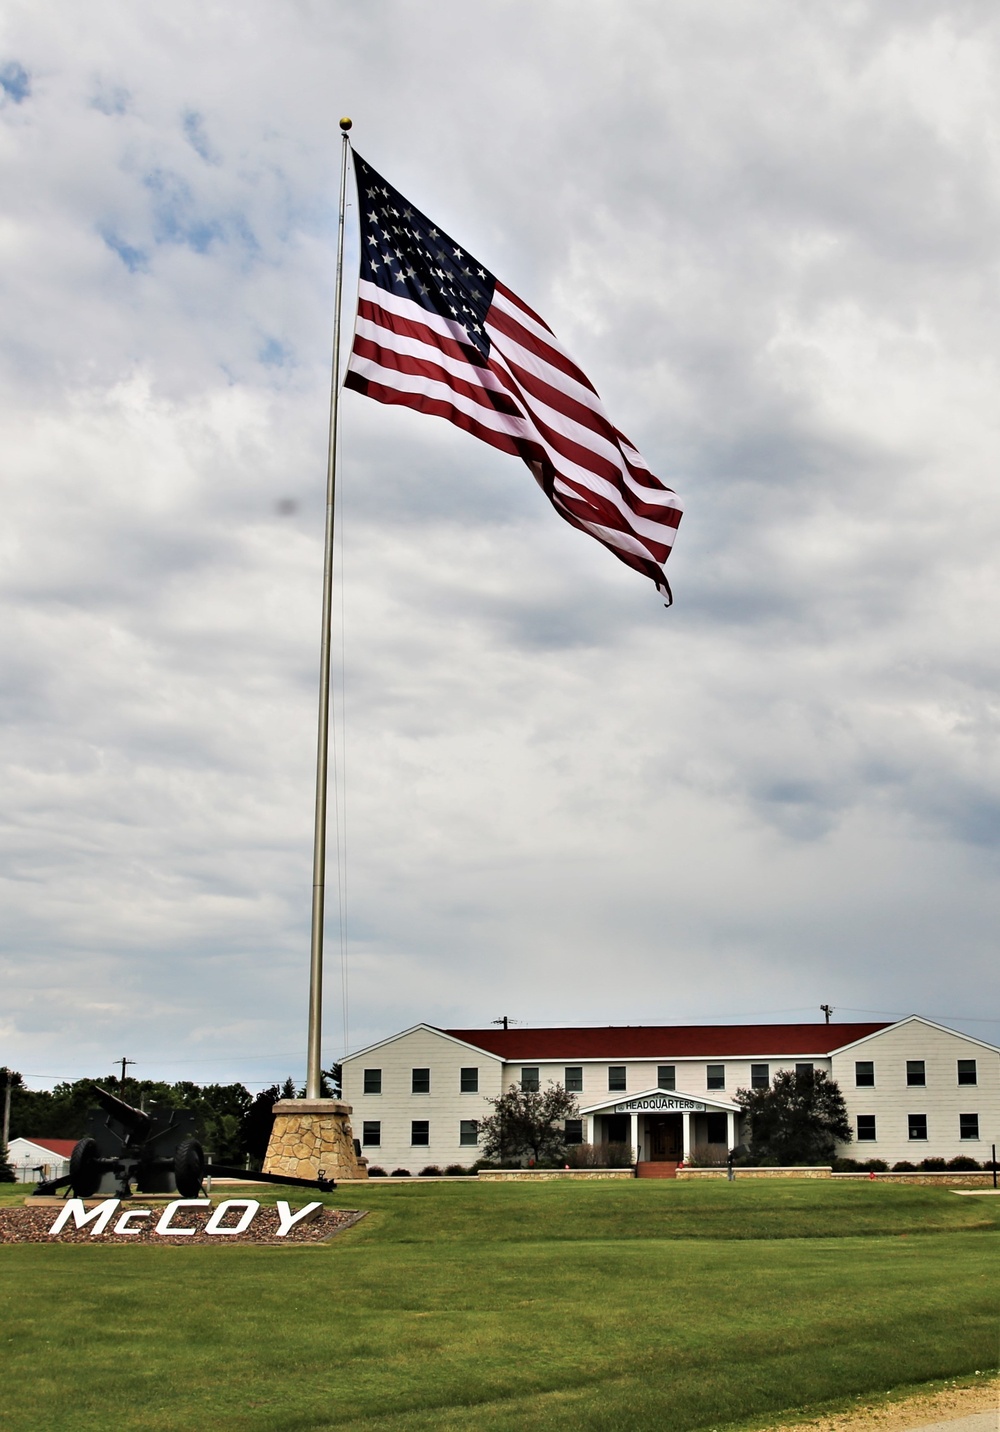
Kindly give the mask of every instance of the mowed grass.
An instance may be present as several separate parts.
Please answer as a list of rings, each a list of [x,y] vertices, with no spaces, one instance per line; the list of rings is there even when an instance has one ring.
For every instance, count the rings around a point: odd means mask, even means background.
[[[958,1197],[943,1189],[839,1183],[636,1183],[398,1184],[344,1188],[327,1201],[372,1210],[362,1224],[327,1245],[283,1248],[223,1247],[8,1246],[0,1250],[0,1361],[5,1373],[0,1425],[12,1429],[147,1429],[178,1432],[205,1426],[238,1432],[307,1432],[313,1429],[590,1428],[632,1432],[712,1428],[885,1391],[895,1386],[993,1369],[1000,1358],[1000,1199]],[[306,1201],[303,1190],[287,1191],[293,1205]],[[282,1190],[253,1191],[269,1202]]]

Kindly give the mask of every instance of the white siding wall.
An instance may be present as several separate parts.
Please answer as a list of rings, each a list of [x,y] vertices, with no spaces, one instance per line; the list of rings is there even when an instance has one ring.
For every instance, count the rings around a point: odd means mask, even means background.
[[[1000,1054],[959,1035],[915,1020],[884,1031],[833,1057],[833,1076],[844,1093],[856,1141],[840,1151],[856,1159],[881,1158],[890,1164],[904,1159],[916,1164],[928,1156],[950,1158],[964,1153],[980,1162],[990,1159],[990,1142],[1000,1141]],[[960,1139],[959,1114],[978,1113],[980,1136],[978,1142]],[[861,1060],[875,1063],[875,1088],[856,1088],[855,1062]],[[856,1142],[858,1114],[876,1116],[876,1142]],[[959,1086],[956,1065],[959,1059],[976,1059],[977,1086]],[[912,1113],[926,1114],[928,1135],[926,1142],[908,1139],[908,1116]],[[926,1072],[926,1087],[907,1086],[906,1061],[924,1060]]]
[[[415,1175],[425,1166],[456,1164],[467,1166],[479,1159],[478,1147],[460,1145],[460,1122],[482,1119],[491,1112],[486,1100],[501,1093],[501,1063],[496,1057],[463,1045],[430,1029],[418,1028],[343,1062],[343,1097],[353,1108],[351,1119],[354,1136],[363,1140],[364,1122],[377,1120],[381,1126],[380,1146],[363,1145],[363,1153],[371,1165],[380,1166],[390,1174],[395,1167],[406,1167]],[[428,1095],[411,1093],[413,1068],[430,1068],[432,1089]],[[460,1072],[463,1067],[479,1069],[479,1093],[461,1093]],[[382,1093],[377,1095],[364,1093],[364,1069],[382,1069]],[[430,1142],[426,1147],[411,1144],[411,1123],[415,1121],[428,1121]]]
[[[752,1061],[746,1059],[626,1061],[626,1094],[636,1094],[657,1088],[659,1064],[674,1063],[676,1091],[698,1097],[710,1092],[731,1100],[738,1089],[751,1087],[751,1063],[768,1063],[771,1080],[781,1069],[794,1069],[796,1062],[810,1062],[817,1068],[830,1072],[830,1058],[816,1058],[799,1060],[756,1058]],[[538,1068],[541,1088],[550,1082],[564,1084],[567,1066],[583,1067],[583,1091],[576,1096],[582,1108],[595,1103],[609,1095],[609,1066],[623,1061],[602,1060],[587,1061],[522,1060],[504,1064],[503,1083],[505,1090],[520,1082],[524,1067]],[[723,1089],[709,1091],[707,1085],[708,1063],[724,1065],[725,1084]]]

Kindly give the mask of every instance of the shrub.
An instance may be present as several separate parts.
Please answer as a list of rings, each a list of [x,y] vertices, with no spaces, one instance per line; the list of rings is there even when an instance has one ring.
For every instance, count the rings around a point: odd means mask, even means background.
[[[866,1171],[881,1172],[889,1171],[889,1166],[887,1162],[878,1158],[871,1158],[860,1164],[860,1168]]]
[[[693,1146],[690,1156],[686,1162],[687,1166],[704,1168],[717,1167],[725,1167],[727,1163],[727,1150],[723,1145],[702,1144]]]
[[[390,1176],[393,1177],[412,1177],[410,1170],[401,1167],[397,1167],[392,1172]]]
[[[917,1166],[911,1162],[904,1160],[895,1163],[892,1167],[892,1171],[899,1172],[910,1172],[917,1171]]]
[[[568,1147],[564,1163],[573,1168],[617,1168],[630,1167],[632,1163],[632,1146],[626,1143],[574,1144]]]
[[[922,1160],[919,1166],[921,1170],[934,1171],[941,1171],[945,1170],[947,1166],[945,1160],[941,1157],[927,1157]]]
[[[386,1177],[386,1171],[381,1166],[370,1166],[368,1170],[368,1178],[379,1177]]]
[[[832,1171],[837,1172],[848,1172],[858,1170],[861,1166],[855,1159],[848,1157],[837,1157],[832,1160]]]
[[[432,1165],[423,1167],[419,1172],[419,1176],[424,1177],[441,1177],[441,1170],[438,1166]]]
[[[466,1176],[467,1172],[464,1166],[457,1164],[449,1164],[444,1170],[444,1175],[448,1177],[459,1177]]]
[[[976,1160],[968,1156],[961,1155],[955,1157],[948,1161],[947,1168],[951,1170],[980,1170],[980,1165]]]

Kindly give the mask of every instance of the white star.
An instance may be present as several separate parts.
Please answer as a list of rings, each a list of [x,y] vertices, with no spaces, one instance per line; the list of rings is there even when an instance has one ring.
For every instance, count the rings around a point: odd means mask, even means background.
[[[378,246],[379,241],[376,235],[372,233],[369,237],[368,241],[370,245]]]
[[[412,216],[413,211],[409,208],[406,208],[402,213],[402,217],[408,221]]]
[[[463,258],[463,253],[459,248],[455,247],[453,250],[454,257],[459,258]]]
[[[453,306],[454,305],[449,305],[450,310],[457,319],[458,313],[458,309]]]
[[[405,277],[402,271],[398,273],[393,275],[393,279],[398,282],[405,283]]]
[[[368,197],[373,198],[377,195],[378,191],[374,188],[366,190]]]
[[[429,231],[429,236],[431,239],[435,239],[439,237],[439,233],[436,229],[432,227]]]
[[[485,280],[486,275],[485,271],[480,267],[476,269],[479,277]]]

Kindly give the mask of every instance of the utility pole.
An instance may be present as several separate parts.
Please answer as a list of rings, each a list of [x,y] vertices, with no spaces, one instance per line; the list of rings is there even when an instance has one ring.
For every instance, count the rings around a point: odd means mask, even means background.
[[[126,1067],[134,1064],[135,1061],[122,1057],[120,1061],[121,1067],[121,1087],[124,1091],[126,1072]]]
[[[825,1016],[825,1024],[830,1024],[833,1011],[833,1007],[824,1003],[819,1007]]]

